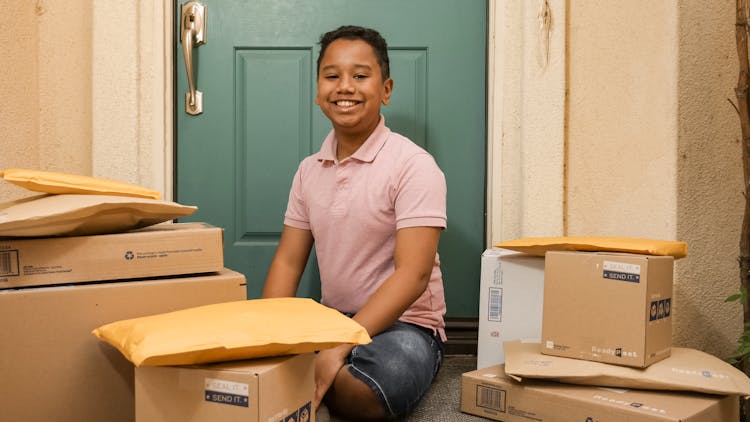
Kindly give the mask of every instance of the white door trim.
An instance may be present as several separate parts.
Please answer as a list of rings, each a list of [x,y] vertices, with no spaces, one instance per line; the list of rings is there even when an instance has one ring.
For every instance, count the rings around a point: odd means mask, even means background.
[[[136,0],[132,2],[93,2],[92,44],[92,172],[94,176],[130,182],[160,191],[168,201],[173,198],[173,102],[172,81],[173,70],[172,1]]]
[[[539,13],[546,0],[513,0],[501,1],[489,0],[488,52],[488,118],[487,187],[487,246],[499,241],[523,237],[546,236],[559,236],[564,234],[565,91],[566,81],[565,21],[566,17],[566,0],[547,0],[553,23],[549,32],[549,53],[546,65],[541,61],[546,33],[540,31]]]

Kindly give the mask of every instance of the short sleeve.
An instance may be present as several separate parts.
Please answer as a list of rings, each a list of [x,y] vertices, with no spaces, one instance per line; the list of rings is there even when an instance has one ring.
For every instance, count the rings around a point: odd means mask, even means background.
[[[309,215],[304,193],[302,178],[304,160],[298,168],[293,179],[289,195],[287,207],[284,220],[284,224],[299,229],[310,230]]]
[[[431,155],[425,152],[412,155],[405,163],[398,180],[395,204],[396,222],[397,229],[408,227],[418,227],[422,226],[447,228],[446,203],[447,188],[444,175]]]

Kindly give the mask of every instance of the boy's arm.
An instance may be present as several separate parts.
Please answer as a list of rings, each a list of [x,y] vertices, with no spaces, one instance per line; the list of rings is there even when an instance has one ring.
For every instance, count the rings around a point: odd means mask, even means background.
[[[367,329],[368,333],[372,336],[380,333],[392,325],[425,290],[430,279],[438,246],[441,229],[437,227],[408,227],[397,231],[394,255],[395,270],[375,292],[353,318]]]
[[[313,240],[312,233],[308,230],[300,229],[284,225],[279,244],[275,253],[266,278],[262,294],[262,298],[281,297],[292,297],[296,295],[297,288],[311,251]]]
[[[395,271],[376,291],[353,318],[366,329],[370,336],[381,333],[393,324],[401,315],[425,290],[431,276],[438,245],[441,229],[437,227],[411,227],[397,230],[394,255]],[[344,365],[345,359],[354,346],[346,344],[332,349],[323,350],[318,355],[316,363],[316,392],[314,407],[316,409],[327,391],[333,383],[338,372]]]

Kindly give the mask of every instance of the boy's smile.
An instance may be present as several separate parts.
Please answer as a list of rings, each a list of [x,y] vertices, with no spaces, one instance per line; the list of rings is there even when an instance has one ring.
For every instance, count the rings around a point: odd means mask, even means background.
[[[331,120],[339,142],[347,143],[357,147],[363,143],[379,123],[380,117],[380,106],[389,102],[393,81],[389,78],[384,81],[373,49],[367,42],[360,40],[339,39],[332,42],[327,48],[321,61],[318,78],[318,89],[316,101],[325,115]]]

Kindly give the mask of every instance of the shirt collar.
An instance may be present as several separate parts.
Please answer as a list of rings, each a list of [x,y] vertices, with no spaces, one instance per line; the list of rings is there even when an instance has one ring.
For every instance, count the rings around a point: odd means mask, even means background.
[[[372,162],[382,148],[391,132],[389,128],[385,126],[385,118],[381,115],[380,120],[376,128],[363,144],[350,158],[365,162]],[[325,139],[320,150],[317,154],[317,161],[331,161],[336,162],[336,155],[337,141],[334,130],[331,130]]]

